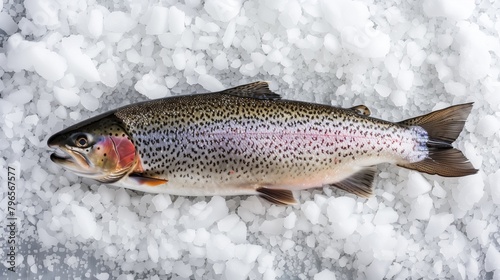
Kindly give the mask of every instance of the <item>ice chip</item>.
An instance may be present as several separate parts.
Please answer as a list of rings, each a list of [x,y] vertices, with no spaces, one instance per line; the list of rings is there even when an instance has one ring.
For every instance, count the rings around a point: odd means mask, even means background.
[[[283,224],[286,229],[292,229],[296,225],[297,219],[297,215],[293,212],[292,212],[283,220]]]
[[[87,27],[90,35],[95,38],[99,38],[102,34],[103,33],[104,17],[102,11],[98,9],[92,9],[89,13],[88,23]]]
[[[218,70],[224,70],[228,68],[228,64],[227,57],[225,53],[220,53],[213,61],[213,66]]]
[[[217,222],[218,228],[221,232],[228,232],[234,228],[240,220],[238,216],[234,214],[231,214]]]
[[[226,279],[242,280],[247,279],[250,272],[253,266],[253,264],[248,264],[244,263],[239,260],[235,259],[231,259],[226,262],[226,266],[225,273]]]
[[[52,81],[56,81],[62,79],[68,67],[66,61],[63,57],[56,53],[48,50],[42,47],[37,47],[33,49],[32,58],[32,62],[36,72],[45,79]]]
[[[399,86],[402,90],[406,91],[410,90],[413,84],[414,75],[412,71],[410,70],[401,70],[399,73],[397,80]]]
[[[17,105],[23,105],[29,102],[33,99],[33,93],[31,89],[26,87],[22,87],[22,88],[12,92],[5,97],[5,100],[9,101]]]
[[[432,209],[433,205],[433,201],[429,194],[423,194],[425,195],[420,195],[417,199],[412,201],[411,207],[411,211],[408,218],[413,219],[424,220],[428,220],[430,216],[430,212]]]
[[[5,12],[0,12],[0,30],[3,30],[7,35],[11,35],[15,33],[18,28],[18,26],[16,23],[9,14],[4,11]]]
[[[173,270],[172,271],[176,274],[185,279],[187,279],[193,274],[193,270],[189,264],[186,264],[180,261],[176,261],[173,266]]]
[[[464,84],[451,81],[446,83],[445,84],[445,91],[449,93],[456,96],[462,96],[466,94],[467,92],[467,90]]]
[[[83,43],[83,37],[76,35],[72,35],[61,40],[61,45],[60,54],[65,57],[68,64],[68,70],[77,76],[80,76],[85,79],[89,82],[95,82],[100,80],[99,74],[96,67],[90,57],[82,52],[81,47]]]
[[[170,7],[168,15],[168,24],[170,32],[174,34],[182,34],[185,28],[185,22],[184,24],[185,17],[185,13],[181,10],[174,6]]]
[[[53,234],[46,232],[48,231],[44,228],[42,223],[38,221],[37,225],[37,229],[38,237],[42,245],[46,247],[46,248],[50,248],[57,245],[59,243],[58,242],[57,238],[53,236]]]
[[[242,40],[241,45],[243,49],[250,53],[254,51],[258,45],[259,43],[258,39],[253,35],[248,35]]]
[[[391,88],[383,84],[376,84],[374,87],[375,91],[381,96],[384,97],[388,97],[391,93]]]
[[[325,35],[324,40],[324,47],[330,52],[334,55],[337,55],[341,53],[342,48],[338,39],[336,36],[330,33],[329,33]]]
[[[206,12],[213,18],[220,21],[224,22],[228,22],[232,19],[237,16],[240,11],[242,4],[242,0],[206,0],[204,6]]]
[[[484,231],[487,225],[486,221],[474,219],[467,223],[466,227],[466,231],[467,237],[471,240],[480,236]]]
[[[234,21],[231,21],[228,25],[226,29],[222,38],[224,48],[226,48],[226,49],[230,47],[235,37],[236,29],[236,25]]]
[[[485,262],[485,270],[486,272],[490,272],[496,270],[496,271],[500,270],[500,254],[493,244],[488,248],[486,255]]]
[[[159,35],[166,32],[168,29],[168,21],[169,9],[166,7],[158,6],[154,6],[152,7],[151,8],[151,14],[148,20],[148,22],[146,28],[146,34],[151,35]]]
[[[277,235],[283,232],[284,231],[283,224],[283,219],[276,219],[272,220],[267,220],[263,221],[259,228],[260,231],[265,234],[273,235]]]
[[[314,275],[313,280],[336,280],[336,278],[335,273],[327,269],[325,269],[320,272]]]
[[[151,71],[150,73],[146,74],[135,84],[134,88],[140,93],[144,95],[150,99],[156,99],[166,97],[170,95],[170,90],[166,86],[159,83],[159,80]]]
[[[54,92],[54,95],[57,101],[62,105],[68,107],[73,107],[79,104],[80,100],[80,96],[78,94],[78,89],[76,88],[65,89],[63,88],[55,87],[53,88]]]
[[[47,26],[54,26],[59,23],[59,18],[58,14],[59,12],[59,8],[56,2],[50,1],[24,0],[24,5],[26,9],[26,13],[32,20],[36,25]]]
[[[443,233],[454,220],[454,218],[453,214],[444,213],[440,213],[431,216],[427,225],[425,232],[426,237],[434,238],[437,237]]]
[[[80,102],[84,108],[90,111],[94,111],[98,109],[99,107],[99,100],[95,97],[90,94],[86,93],[83,93],[81,96]]]
[[[374,218],[373,223],[376,225],[382,225],[389,224],[397,222],[399,216],[397,212],[393,209],[389,207],[384,207],[386,208],[380,208],[377,212]]]
[[[462,0],[423,0],[423,10],[425,15],[429,17],[445,17],[454,20],[463,20],[469,18],[472,14],[474,10],[475,6],[474,1]]]
[[[428,192],[431,190],[431,186],[429,182],[419,173],[414,171],[410,171],[407,184],[406,191],[409,197],[415,198],[416,197],[420,195]]]
[[[198,79],[198,83],[203,86],[206,90],[213,92],[215,92],[220,91],[225,89],[224,85],[218,80],[213,76],[206,74],[202,74],[204,75],[200,75]]]
[[[101,64],[98,68],[99,75],[102,83],[109,87],[115,87],[117,84],[118,80],[117,75],[117,71],[114,63],[109,58],[105,63]]]
[[[478,123],[477,124],[475,131],[476,132],[484,136],[485,137],[490,137],[492,136],[500,130],[500,120],[496,117],[492,115],[487,115],[480,119]]]
[[[162,211],[168,208],[171,203],[172,203],[171,199],[169,195],[162,194],[158,194],[153,197],[152,202],[154,206],[157,211]]]
[[[321,213],[321,211],[317,205],[312,201],[307,201],[301,205],[301,208],[303,212],[306,217],[313,225],[318,224]]]
[[[285,4],[285,8],[284,10],[280,12],[278,19],[283,26],[288,29],[288,28],[292,28],[297,26],[297,24],[300,19],[302,15],[302,11],[301,6],[298,1],[294,0],[290,1],[289,0],[286,6]]]
[[[230,240],[229,238],[221,234],[218,234],[209,239],[206,246],[207,252],[207,258],[212,261],[218,261],[231,259],[234,256],[235,252],[234,250],[235,246]]]
[[[159,255],[158,249],[158,245],[154,238],[148,238],[147,241],[147,251],[152,262],[157,263],[158,263]]]
[[[346,27],[364,27],[368,21],[370,14],[368,7],[363,3],[359,1],[338,1],[322,0],[319,1],[320,9],[323,14],[325,20],[335,29],[339,31],[343,30]]]
[[[129,14],[119,11],[114,11],[107,15],[104,19],[104,30],[111,32],[122,33],[124,33],[132,30],[137,24],[137,23]]]
[[[480,174],[475,174],[463,178],[459,178],[459,185],[452,189],[453,199],[456,201],[459,208],[465,211],[468,211],[472,209],[474,205],[480,201],[484,194],[484,182]]]
[[[94,214],[87,209],[87,208],[76,205],[71,205],[71,210],[74,216],[73,227],[74,232],[81,236],[85,239],[88,239],[94,236],[97,230],[97,226]]]
[[[330,222],[340,222],[345,220],[353,213],[355,204],[355,200],[349,197],[339,197],[337,198],[332,198],[328,200],[327,212]]]

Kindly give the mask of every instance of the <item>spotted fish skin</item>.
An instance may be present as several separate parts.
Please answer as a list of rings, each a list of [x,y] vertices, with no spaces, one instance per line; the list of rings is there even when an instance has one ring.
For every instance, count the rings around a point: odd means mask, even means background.
[[[344,169],[352,169],[356,161],[365,162],[365,166],[382,162],[417,161],[426,156],[426,151],[420,149],[426,138],[425,132],[419,133],[418,127],[407,127],[361,116],[348,110],[321,105],[281,100],[258,100],[217,93],[204,95],[188,96],[150,102],[116,111],[116,116],[122,120],[133,138],[141,157],[146,176],[165,178],[175,189],[175,194],[233,194],[247,191],[254,186],[304,188],[335,182],[345,177]],[[325,181],[311,180],[317,173],[330,178]]]
[[[149,192],[183,195],[229,195],[260,194],[274,203],[289,204],[294,202],[290,190],[306,189],[331,184],[347,191],[363,196],[371,195],[371,186],[374,175],[374,165],[386,162],[417,170],[421,167],[413,164],[426,162],[434,152],[436,145],[440,144],[443,149],[452,149],[450,143],[441,140],[430,142],[429,132],[416,121],[410,125],[403,123],[395,123],[369,117],[365,110],[336,108],[332,106],[280,99],[277,95],[268,90],[267,83],[259,82],[221,92],[165,98],[122,107],[77,128],[81,130],[86,125],[94,127],[91,133],[99,133],[96,123],[106,119],[124,131],[134,146],[137,156],[136,166],[128,175],[113,183],[119,186]],[[464,157],[457,162],[463,165],[458,173],[449,176],[462,176],[477,172]],[[160,180],[153,184],[144,184],[145,180]],[[461,122],[465,122],[463,112],[460,116]]]

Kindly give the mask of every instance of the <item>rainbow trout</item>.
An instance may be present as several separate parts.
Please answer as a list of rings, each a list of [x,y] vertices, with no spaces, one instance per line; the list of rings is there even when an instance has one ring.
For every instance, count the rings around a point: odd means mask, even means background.
[[[370,112],[364,105],[348,109],[296,101],[284,100],[270,90],[266,82],[257,82],[218,92],[165,98],[130,105],[107,112],[62,130],[48,139],[48,146],[60,149],[51,155],[52,161],[81,176],[88,177],[104,183],[146,192],[191,196],[222,195],[259,195],[273,203],[287,205],[296,203],[291,191],[318,187],[329,184],[364,198],[372,194],[372,184],[377,164],[386,162],[422,172],[449,177],[472,175],[478,172],[461,152],[451,145],[459,135],[472,108],[472,103],[454,106],[414,118],[395,123],[370,117]]]

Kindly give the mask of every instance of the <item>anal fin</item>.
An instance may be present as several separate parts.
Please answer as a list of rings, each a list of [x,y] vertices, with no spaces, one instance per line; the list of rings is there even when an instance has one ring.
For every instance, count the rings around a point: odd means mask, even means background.
[[[149,177],[139,173],[133,173],[129,175],[129,178],[133,180],[139,184],[140,185],[152,187],[155,187],[160,185],[165,184],[169,181],[168,180],[155,178]]]
[[[259,192],[260,196],[265,199],[272,203],[285,206],[297,204],[297,202],[294,197],[292,192],[290,190],[278,189],[273,189],[262,187],[255,191]]]
[[[332,184],[334,186],[347,192],[352,193],[361,197],[366,198],[370,197],[373,193],[372,185],[374,178],[376,170],[377,169],[373,166],[369,167],[366,167],[347,178],[342,181]]]

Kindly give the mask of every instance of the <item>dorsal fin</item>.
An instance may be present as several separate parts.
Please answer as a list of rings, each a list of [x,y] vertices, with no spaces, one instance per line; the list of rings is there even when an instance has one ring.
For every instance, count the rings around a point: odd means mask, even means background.
[[[363,105],[358,105],[348,109],[352,110],[361,115],[368,116],[370,116],[371,112],[367,106]]]
[[[228,89],[220,92],[223,94],[227,94],[240,97],[249,98],[253,98],[263,100],[276,100],[281,99],[281,96],[275,93],[270,90],[268,82],[262,81],[258,81],[260,82],[256,82]]]

